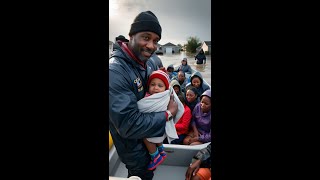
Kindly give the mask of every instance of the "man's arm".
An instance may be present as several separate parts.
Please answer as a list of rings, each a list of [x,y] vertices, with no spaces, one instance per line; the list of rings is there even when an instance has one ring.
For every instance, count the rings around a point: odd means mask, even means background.
[[[163,135],[165,131],[166,116],[164,112],[143,113],[139,112],[137,104],[137,99],[129,82],[130,80],[129,75],[127,78],[125,73],[117,71],[113,69],[111,71],[109,68],[109,117],[110,121],[115,127],[120,136],[125,138],[140,139],[147,137],[159,137]]]
[[[193,157],[192,162],[199,160],[202,162],[206,160],[211,157],[211,142],[207,147],[201,150]]]

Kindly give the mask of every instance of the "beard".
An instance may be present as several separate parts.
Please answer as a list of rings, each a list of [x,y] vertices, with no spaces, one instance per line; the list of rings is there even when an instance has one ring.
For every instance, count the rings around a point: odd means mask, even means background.
[[[148,48],[146,48],[140,47],[135,38],[133,38],[132,42],[130,44],[131,49],[135,56],[139,58],[141,61],[145,63],[153,54],[155,51],[154,49],[154,51]]]

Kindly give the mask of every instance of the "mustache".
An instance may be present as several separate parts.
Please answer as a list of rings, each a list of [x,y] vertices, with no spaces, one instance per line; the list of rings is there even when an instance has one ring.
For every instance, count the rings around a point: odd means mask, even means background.
[[[144,51],[150,53],[151,55],[154,51],[148,48],[142,48],[141,51]]]

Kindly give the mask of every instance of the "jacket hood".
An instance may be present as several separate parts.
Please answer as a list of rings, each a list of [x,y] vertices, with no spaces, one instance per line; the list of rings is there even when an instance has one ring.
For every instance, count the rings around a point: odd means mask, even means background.
[[[173,64],[169,64],[171,65],[168,65],[167,69],[170,67],[174,69],[174,68]]]
[[[178,85],[180,90],[180,92],[182,92],[181,85],[179,83],[176,79],[173,79],[170,83],[170,87],[174,88],[173,87],[173,86]]]
[[[123,42],[117,42],[113,44],[114,51],[112,53],[111,57],[108,59],[111,59],[113,57],[118,57],[133,65],[139,67],[143,67],[135,61],[131,59],[127,53],[122,50],[121,45],[122,44],[118,44]]]
[[[188,62],[186,57],[184,58],[183,59],[181,62],[182,65],[182,61],[186,61],[186,65],[188,65]]]
[[[202,86],[203,82],[203,78],[200,72],[197,71],[195,72],[191,75],[190,82],[190,84],[195,76],[196,78],[196,76],[200,78],[201,84],[200,86]]]
[[[201,100],[202,96],[207,96],[211,98],[211,90],[206,90],[200,97]]]

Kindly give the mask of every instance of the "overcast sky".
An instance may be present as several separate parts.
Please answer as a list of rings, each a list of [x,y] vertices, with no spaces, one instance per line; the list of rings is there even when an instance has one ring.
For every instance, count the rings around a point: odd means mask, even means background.
[[[170,42],[176,45],[179,44],[183,45],[187,42],[187,38],[191,36],[196,36],[202,41],[211,41],[211,0],[109,0],[109,40],[114,41],[116,36],[123,35],[129,40],[129,36],[128,34],[132,23],[134,19],[140,12],[150,10],[156,15],[162,28],[162,39],[158,42],[162,45]]]

